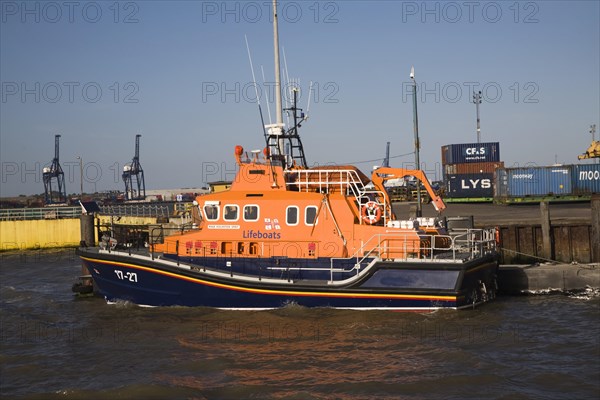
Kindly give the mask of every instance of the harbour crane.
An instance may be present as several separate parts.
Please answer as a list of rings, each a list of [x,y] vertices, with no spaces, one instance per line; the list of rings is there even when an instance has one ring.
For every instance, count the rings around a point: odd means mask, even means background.
[[[59,138],[62,136],[58,134],[55,137],[55,155],[49,167],[44,167],[42,173],[45,195],[45,205],[54,204],[65,204],[67,201],[66,189],[65,185],[64,174],[59,162]],[[54,190],[55,184],[56,186],[56,190]]]
[[[146,196],[145,186],[144,173],[139,161],[139,143],[141,135],[137,133],[135,141],[135,154],[131,163],[124,165],[122,177],[125,184],[125,200],[144,200]]]

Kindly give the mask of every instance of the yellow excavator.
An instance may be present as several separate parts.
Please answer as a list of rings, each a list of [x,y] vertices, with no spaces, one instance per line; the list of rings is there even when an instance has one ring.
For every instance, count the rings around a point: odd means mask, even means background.
[[[578,159],[582,160],[585,159],[596,158],[600,158],[600,141],[592,141],[591,145],[589,147],[584,154],[578,156]]]
[[[592,140],[591,144],[584,154],[578,156],[578,159],[581,160],[595,158],[600,158],[600,141],[596,141],[595,139],[596,125],[594,124],[590,126],[590,132],[592,136]]]

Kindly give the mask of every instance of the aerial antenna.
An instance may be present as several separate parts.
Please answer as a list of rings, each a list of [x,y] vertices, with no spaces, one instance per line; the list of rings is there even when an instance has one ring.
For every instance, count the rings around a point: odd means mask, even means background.
[[[275,89],[276,111],[276,126],[271,128],[273,132],[279,130],[278,134],[282,136],[284,127],[283,120],[282,96],[281,87],[280,57],[279,46],[278,23],[277,0],[273,0],[273,21],[274,43],[274,55],[275,77]],[[284,155],[284,142],[281,137],[277,142],[278,155]]]
[[[269,119],[269,123],[271,126],[272,122],[272,121],[270,109],[270,102],[269,93],[267,89],[266,94],[266,100],[268,115]],[[263,81],[263,84],[267,83],[266,82],[266,80],[263,66],[261,64],[261,69]]]
[[[310,107],[310,101],[312,93],[313,81],[310,81],[308,96],[307,107],[305,117],[304,119],[307,120],[308,118]]]
[[[260,108],[260,99],[256,82],[255,74],[252,61],[251,54],[247,37],[247,35],[244,35],[246,44],[249,61],[251,69],[252,76],[257,102]]]
[[[284,64],[285,86],[287,90],[287,94],[285,100],[285,109],[290,108],[290,104],[293,93],[293,84],[290,80],[289,76],[286,56],[285,47],[282,47]],[[288,126],[290,126],[290,118],[289,113],[286,113],[286,117]]]
[[[265,126],[264,121],[262,110],[260,102],[260,97],[258,91],[253,64],[251,56],[251,52],[250,52],[248,40],[246,35],[244,35],[250,64],[255,92],[261,121],[261,125],[263,130],[264,135],[266,136]],[[270,116],[269,114],[269,118],[270,120]]]

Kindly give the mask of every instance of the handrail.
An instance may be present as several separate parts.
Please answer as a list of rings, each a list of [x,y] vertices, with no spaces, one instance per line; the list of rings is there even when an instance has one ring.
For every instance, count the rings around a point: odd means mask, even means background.
[[[307,191],[310,186],[318,186],[319,191],[328,190],[332,187],[338,186],[341,192],[348,188],[349,193],[355,198],[360,212],[363,206],[376,199],[383,199],[387,198],[385,193],[379,190],[368,190],[363,183],[356,171],[352,169],[320,169],[316,170],[301,170],[285,171],[289,173],[297,174],[298,178],[294,181],[285,183],[289,186],[296,186]],[[387,212],[383,212],[383,222],[385,224],[388,217]],[[309,180],[310,175],[316,175],[318,180]],[[383,206],[387,211],[387,205],[377,202],[378,205]],[[330,177],[338,176],[337,180],[330,180]]]
[[[378,253],[374,260],[375,261],[381,260],[381,254],[385,253],[389,254],[394,252],[394,250],[404,250],[405,257],[405,261],[410,259],[406,250],[407,242],[409,236],[412,247],[417,242],[419,242],[419,253],[428,255],[422,259],[434,260],[436,251],[452,251],[452,258],[443,260],[453,262],[470,260],[478,256],[491,253],[496,250],[496,243],[493,229],[466,229],[465,232],[455,235],[419,235],[419,239],[414,239],[414,236],[403,233],[389,233],[373,235],[356,250],[353,255],[345,258],[331,258],[330,264],[331,276],[331,281],[333,281],[333,272],[339,272],[340,268],[334,268],[334,261],[346,261],[355,258],[358,260],[351,269],[343,270],[343,272],[350,272],[355,269],[359,275],[363,261],[367,259],[371,258],[373,253]],[[447,247],[441,247],[436,245],[437,242],[443,242],[443,239],[449,240],[451,244]],[[403,241],[403,247],[391,246],[390,241]],[[460,258],[456,256],[463,254],[469,256]],[[376,241],[376,245],[372,247],[372,241]],[[363,253],[362,258],[358,257]]]

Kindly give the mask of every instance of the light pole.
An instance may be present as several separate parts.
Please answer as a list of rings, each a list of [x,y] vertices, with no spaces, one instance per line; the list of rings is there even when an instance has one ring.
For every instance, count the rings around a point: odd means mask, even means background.
[[[414,66],[412,66],[410,73],[410,78],[413,82],[413,124],[415,147],[415,157],[416,169],[419,170],[420,168],[419,149],[420,147],[418,131],[418,124],[417,101],[417,87],[414,70]],[[421,200],[420,184],[420,180],[417,178],[416,186],[417,198],[416,217],[422,217]]]
[[[82,157],[78,156],[77,157],[78,161],[79,159],[80,173],[80,200],[83,200],[83,166]]]
[[[590,126],[590,132],[592,136],[592,146],[594,146],[595,139],[596,125],[597,124],[594,124]],[[595,162],[600,164],[600,158],[597,158]]]
[[[480,119],[479,106],[482,102],[482,100],[481,96],[482,92],[478,91],[479,92],[473,92],[473,101],[476,106],[477,126],[477,132],[476,130],[477,136],[477,143],[480,143],[480,131],[481,133],[480,126]]]

